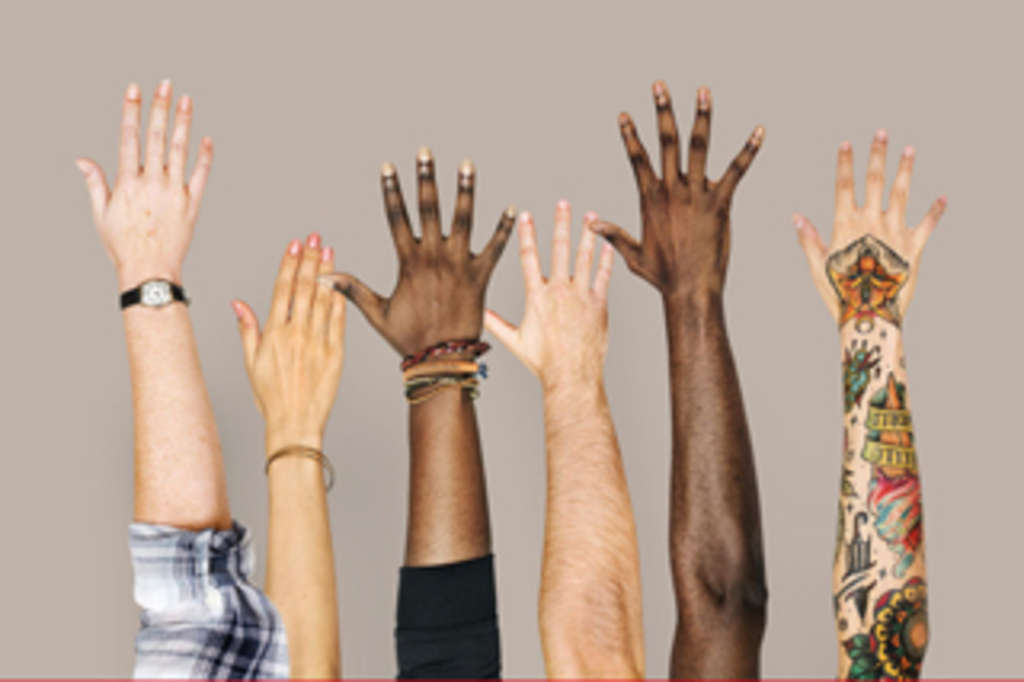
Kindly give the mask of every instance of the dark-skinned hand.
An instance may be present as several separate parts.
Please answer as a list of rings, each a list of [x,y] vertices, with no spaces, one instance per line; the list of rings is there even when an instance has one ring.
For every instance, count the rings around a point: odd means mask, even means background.
[[[414,236],[401,192],[395,167],[388,163],[382,165],[381,176],[385,208],[399,261],[398,280],[389,298],[382,297],[350,273],[337,273],[321,276],[359,308],[370,323],[399,354],[406,356],[443,341],[479,338],[482,330],[485,293],[491,274],[506,244],[515,221],[515,210],[510,207],[502,215],[495,232],[482,252],[474,256],[470,249],[475,175],[472,163],[466,160],[460,165],[455,210],[450,234],[442,234],[433,158],[429,149],[422,148],[417,156],[418,198],[422,236]]]
[[[705,173],[710,134],[711,97],[707,88],[698,89],[696,117],[690,139],[686,174],[681,171],[679,140],[669,92],[663,81],[656,81],[653,86],[662,158],[662,178],[657,178],[631,118],[626,112],[619,115],[620,129],[635,175],[640,195],[642,236],[639,242],[620,226],[599,220],[594,226],[621,254],[631,270],[651,283],[665,296],[720,294],[723,289],[730,248],[730,208],[733,192],[761,146],[765,130],[759,125],[718,181],[710,181]]]

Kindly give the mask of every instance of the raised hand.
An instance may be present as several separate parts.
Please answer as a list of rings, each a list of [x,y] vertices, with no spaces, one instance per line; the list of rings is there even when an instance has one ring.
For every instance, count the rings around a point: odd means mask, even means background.
[[[946,208],[945,196],[935,200],[924,219],[914,228],[907,228],[906,208],[915,154],[911,146],[903,150],[887,207],[883,210],[887,140],[887,131],[878,130],[873,140],[869,156],[864,205],[858,208],[855,201],[852,146],[846,141],[839,148],[836,181],[835,212],[831,244],[827,248],[815,227],[801,214],[793,214],[800,243],[806,254],[814,282],[829,310],[841,327],[850,320],[867,330],[877,316],[899,326],[912,297],[923,248]]]
[[[573,271],[570,273],[571,211],[567,201],[559,201],[556,211],[551,278],[545,279],[542,274],[533,219],[529,213],[521,214],[519,220],[520,251],[526,297],[524,318],[518,328],[508,323],[493,311],[488,309],[485,321],[486,327],[541,380],[546,388],[583,382],[599,382],[602,376],[607,340],[607,293],[614,253],[609,243],[603,247],[597,272],[591,285],[591,275],[596,237],[592,227],[597,215],[588,212],[584,217],[584,228]]]
[[[429,149],[422,148],[417,156],[418,198],[422,234],[419,238],[413,235],[394,165],[383,164],[381,174],[385,208],[399,260],[399,277],[392,294],[385,299],[349,273],[335,273],[328,278],[336,289],[350,299],[363,313],[372,326],[402,355],[409,355],[441,341],[478,338],[482,329],[485,291],[494,267],[503,250],[514,222],[515,210],[509,207],[502,215],[495,232],[482,252],[475,256],[470,250],[475,174],[472,162],[464,161],[459,168],[456,204],[450,234],[442,234],[433,159]]]
[[[662,175],[660,179],[653,169],[630,116],[623,112],[619,117],[620,129],[635,175],[640,195],[642,236],[639,242],[618,225],[602,221],[595,223],[594,229],[607,238],[623,257],[631,270],[653,284],[663,295],[720,294],[723,289],[730,248],[730,205],[736,186],[752,162],[763,141],[764,129],[758,126],[718,181],[706,178],[706,163],[710,134],[711,98],[708,88],[698,89],[696,117],[690,139],[686,174],[681,169],[678,132],[668,89],[661,80],[653,84],[661,149]]]
[[[266,421],[267,454],[286,446],[301,445],[319,449],[329,413],[335,399],[342,369],[345,316],[345,300],[332,295],[329,287],[317,283],[317,276],[333,271],[333,250],[329,247],[321,249],[321,237],[316,233],[309,235],[305,249],[299,240],[293,241],[283,257],[274,289],[271,308],[265,329],[261,333],[258,320],[250,307],[242,301],[233,301],[232,305],[238,317],[247,371],[260,409]]]
[[[165,153],[172,97],[172,84],[165,80],[157,88],[150,114],[144,159],[140,159],[139,137],[141,102],[139,87],[135,84],[129,85],[124,97],[120,139],[119,166],[113,191],[109,190],[103,171],[95,161],[82,158],[76,162],[85,178],[91,201],[94,220],[105,248],[117,269],[121,290],[131,288],[146,279],[161,278],[180,283],[182,265],[188,249],[212,162],[213,148],[211,138],[203,138],[195,167],[186,185],[185,174],[193,107],[191,98],[187,95],[180,97],[176,110],[169,153]]]

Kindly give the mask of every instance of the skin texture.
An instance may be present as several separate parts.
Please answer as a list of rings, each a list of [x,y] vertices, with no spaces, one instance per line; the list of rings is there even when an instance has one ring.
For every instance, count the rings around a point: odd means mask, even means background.
[[[793,215],[798,237],[808,259],[812,279],[839,328],[844,382],[844,441],[833,586],[839,653],[838,675],[842,678],[918,678],[928,641],[927,596],[921,486],[911,418],[901,324],[913,293],[923,247],[946,207],[945,197],[935,200],[923,221],[913,229],[906,226],[906,206],[915,154],[912,147],[904,148],[886,210],[882,210],[887,134],[881,129],[872,141],[863,206],[855,203],[852,149],[847,141],[840,146],[837,169],[835,217],[831,245],[826,247],[814,226],[800,214]]]
[[[139,522],[169,525],[185,529],[230,528],[231,522],[220,444],[206,387],[204,383],[187,306],[176,302],[157,310],[137,305],[122,311],[131,372],[135,442],[135,484],[134,519]],[[212,140],[203,138],[195,167],[186,185],[185,169],[193,106],[189,96],[180,97],[173,120],[169,154],[166,150],[173,87],[165,80],[157,89],[150,112],[144,157],[140,157],[139,131],[142,102],[138,85],[129,85],[123,101],[118,170],[112,192],[97,162],[83,158],[76,162],[84,176],[91,201],[93,217],[102,242],[117,271],[119,290],[131,289],[147,279],[161,278],[180,283],[182,266],[190,242],[213,157]]]
[[[472,164],[466,160],[460,167],[454,217],[449,235],[442,235],[433,157],[424,147],[416,158],[421,237],[413,234],[395,169],[390,163],[382,166],[381,177],[385,209],[399,261],[399,279],[390,297],[382,297],[349,273],[336,273],[324,279],[360,309],[368,321],[400,355],[406,356],[443,341],[479,338],[483,323],[484,294],[494,267],[506,243],[514,221],[514,210],[505,211],[485,249],[476,256],[470,250],[475,174]],[[449,387],[428,401],[409,407],[410,462],[409,510],[405,562],[407,566],[439,565],[480,557],[490,553],[490,531],[477,421],[472,399],[462,390]]]
[[[317,275],[333,271],[333,250],[322,247],[319,234],[309,235],[304,249],[299,241],[292,241],[282,259],[266,327],[261,331],[253,310],[240,300],[231,302],[238,318],[247,372],[266,425],[266,456],[288,446],[299,445],[322,451],[326,422],[337,393],[344,353],[345,300],[332,295],[330,287],[316,284]],[[326,495],[320,462],[297,455],[278,458],[268,468],[270,521],[269,526],[266,592],[281,614],[288,638],[291,675],[300,678],[337,678],[341,673],[335,569]]]
[[[596,238],[591,226],[596,216],[588,213],[573,273],[569,270],[571,217],[569,203],[561,201],[556,211],[551,277],[543,279],[532,217],[526,212],[519,217],[520,251],[526,294],[526,310],[520,327],[514,327],[489,310],[485,324],[541,381],[543,386],[547,463],[547,510],[539,613],[547,676],[558,678],[642,678],[644,674],[642,603],[636,530],[624,471],[604,387],[603,368],[607,342],[607,291],[615,251],[606,243],[591,287],[591,272]]]
[[[730,243],[730,206],[734,190],[759,149],[765,132],[759,125],[718,181],[707,179],[705,169],[710,132],[711,99],[707,88],[698,90],[696,118],[691,135],[685,175],[681,169],[678,134],[667,87],[660,80],[653,85],[662,155],[662,178],[656,175],[629,115],[619,115],[620,130],[639,186],[643,236],[639,242],[617,225],[598,220],[594,228],[614,245],[632,271],[651,283],[662,294],[669,348],[673,446],[670,523],[670,549],[678,616],[670,667],[672,677],[753,678],[759,675],[759,652],[765,621],[766,592],[757,484],[742,398],[726,330],[722,300]]]

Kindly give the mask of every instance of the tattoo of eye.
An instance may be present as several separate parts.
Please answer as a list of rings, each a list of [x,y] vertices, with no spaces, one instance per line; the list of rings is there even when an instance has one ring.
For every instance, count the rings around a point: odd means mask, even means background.
[[[849,679],[918,679],[928,636],[926,602],[927,591],[925,583],[917,577],[906,582],[902,587],[892,589],[878,598],[873,607],[873,625],[868,633],[861,633],[843,641],[843,647],[850,659],[850,667],[848,675]]]
[[[831,255],[826,262],[826,274],[840,300],[839,326],[851,320],[855,321],[856,329],[863,333],[872,331],[876,316],[899,327],[901,320],[895,299],[909,277],[909,265],[900,255],[884,243],[870,235],[864,235],[841,250]]]
[[[858,348],[855,342],[852,347],[844,350],[843,366],[844,384],[844,402],[845,412],[849,413],[855,406],[859,407],[864,393],[867,389],[871,379],[871,371],[881,362],[880,349],[876,346],[869,350],[862,346]]]
[[[913,562],[922,537],[921,491],[917,468],[911,417],[906,407],[906,389],[890,372],[886,385],[872,396],[865,424],[868,431],[861,457],[872,465],[872,475],[868,491],[868,508],[879,536],[898,557],[892,573],[901,578]]]

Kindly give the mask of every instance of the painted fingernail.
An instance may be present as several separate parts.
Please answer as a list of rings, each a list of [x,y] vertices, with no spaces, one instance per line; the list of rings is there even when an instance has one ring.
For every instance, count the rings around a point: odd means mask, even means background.
[[[140,89],[137,83],[131,83],[128,87],[126,91],[126,98],[130,100],[138,100],[140,97]]]
[[[166,97],[170,91],[171,83],[170,79],[165,79],[160,82],[157,91],[157,95],[161,97]]]
[[[852,144],[848,141],[843,141],[840,145],[840,150],[844,152],[849,152],[852,148]]]
[[[907,158],[912,158],[915,154],[915,150],[913,146],[906,146],[903,151],[903,156]]]
[[[322,253],[322,261],[326,263],[332,259],[334,255],[334,251],[332,247],[326,247]]]
[[[698,89],[697,97],[698,105],[698,110],[703,112],[709,110],[710,98],[710,90],[706,87],[702,87]]]
[[[302,248],[300,240],[294,239],[290,244],[288,248],[288,253],[294,256],[299,254]]]
[[[874,139],[878,142],[885,142],[888,138],[887,131],[883,129],[878,129],[875,134]]]
[[[319,248],[321,241],[321,237],[318,233],[314,232],[309,235],[307,239],[307,246],[311,248]]]

